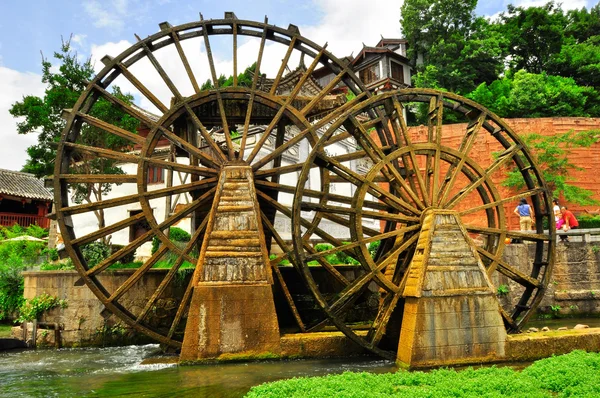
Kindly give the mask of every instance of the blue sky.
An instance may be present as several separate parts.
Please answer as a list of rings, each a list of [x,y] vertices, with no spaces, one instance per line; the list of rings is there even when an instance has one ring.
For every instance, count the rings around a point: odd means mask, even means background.
[[[158,23],[166,21],[176,25],[198,19],[201,11],[205,19],[222,18],[224,11],[234,11],[239,18],[262,21],[267,14],[270,24],[286,27],[290,23],[300,26],[302,34],[320,44],[329,43],[329,50],[340,57],[360,50],[362,43],[374,45],[381,35],[388,37],[400,37],[399,13],[402,1],[374,0],[313,0],[299,1],[277,0],[273,1],[257,0],[186,1],[174,0],[32,0],[26,1],[0,0],[0,138],[11,145],[0,146],[0,168],[19,170],[26,160],[25,148],[37,141],[34,135],[20,136],[15,133],[16,120],[7,113],[10,105],[28,94],[42,95],[44,87],[40,80],[41,51],[48,58],[60,45],[60,38],[73,35],[73,45],[81,56],[98,59],[106,53],[116,55],[134,42],[134,32],[143,38],[158,31]],[[508,3],[525,6],[545,4],[545,1],[530,0],[500,1],[480,1],[476,11],[478,15],[491,16],[505,10]],[[571,0],[564,3],[563,8],[591,7],[598,0]]]

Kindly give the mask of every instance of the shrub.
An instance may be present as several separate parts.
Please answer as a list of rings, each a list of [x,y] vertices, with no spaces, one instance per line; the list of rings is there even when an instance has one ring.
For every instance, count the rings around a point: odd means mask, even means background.
[[[577,218],[579,224],[579,228],[600,228],[600,215],[593,216],[583,215],[578,217]]]
[[[26,235],[41,239],[47,237],[49,233],[48,230],[43,228],[36,225],[31,225],[28,227],[24,228],[17,224],[16,224],[11,227],[0,227],[0,239],[10,239],[21,236]]]
[[[169,238],[172,242],[187,242],[191,239],[191,235],[183,229],[176,227],[170,227]],[[153,254],[157,251],[159,247],[161,242],[159,238],[155,236],[152,241],[152,248],[151,253]]]
[[[19,310],[20,314],[18,321],[21,322],[31,321],[36,319],[45,312],[51,309],[59,306],[66,309],[67,304],[66,300],[57,299],[59,298],[45,294],[33,298],[30,300],[25,300],[22,304]]]
[[[380,240],[376,240],[378,241],[371,242],[368,247],[369,252],[372,258],[375,258],[378,248],[379,249],[381,242]]]
[[[135,250],[132,251],[119,259],[119,262],[123,264],[130,263],[134,261],[135,254]],[[125,247],[125,245],[121,245],[113,244],[111,246],[111,254],[113,254],[118,251]]]
[[[0,320],[9,318],[11,315],[16,313],[23,303],[24,283],[24,279],[21,273],[22,263],[18,258],[13,257],[7,262],[0,264]]]
[[[88,267],[92,267],[100,263],[105,259],[111,254],[111,247],[101,242],[93,242],[85,245],[81,248],[81,252],[83,256],[87,263]]]

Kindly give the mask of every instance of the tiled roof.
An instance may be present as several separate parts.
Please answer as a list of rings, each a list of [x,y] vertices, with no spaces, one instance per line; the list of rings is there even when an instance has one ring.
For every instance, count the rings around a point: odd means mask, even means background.
[[[53,198],[53,193],[44,187],[44,183],[42,179],[38,179],[32,174],[8,170],[0,169],[0,194],[26,198],[31,199],[44,200],[51,201]]]

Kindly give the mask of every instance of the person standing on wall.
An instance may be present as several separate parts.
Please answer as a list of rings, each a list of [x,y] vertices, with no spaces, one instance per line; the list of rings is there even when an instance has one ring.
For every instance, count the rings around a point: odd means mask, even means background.
[[[562,228],[563,231],[567,231],[571,229],[575,229],[579,227],[578,221],[572,212],[568,210],[564,205],[561,209],[562,217],[564,221]],[[568,235],[559,235],[562,242],[569,242]]]
[[[515,208],[514,213],[520,217],[520,231],[528,231],[532,229],[532,225],[533,221],[531,207],[527,203],[526,199],[520,199],[520,204]]]

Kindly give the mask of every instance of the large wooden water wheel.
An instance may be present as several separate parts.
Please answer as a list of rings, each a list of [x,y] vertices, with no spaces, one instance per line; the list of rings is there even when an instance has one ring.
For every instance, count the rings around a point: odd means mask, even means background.
[[[415,248],[425,208],[456,209],[480,245],[478,249],[490,274],[499,273],[518,285],[519,302],[502,311],[508,329],[517,330],[538,304],[550,276],[554,239],[542,233],[544,220],[551,222],[549,198],[540,174],[523,144],[499,118],[465,98],[424,90],[405,90],[373,97],[348,66],[320,46],[301,36],[295,26],[285,29],[263,23],[239,20],[230,12],[223,19],[199,21],[177,26],[161,23],[161,31],[138,42],[115,58],[104,57],[105,66],[87,87],[71,111],[66,111],[66,126],[58,148],[54,182],[56,214],[66,250],[82,280],[110,311],[130,326],[167,345],[180,348],[193,284],[181,285],[181,270],[196,267],[221,170],[230,165],[251,165],[265,239],[256,245],[269,251],[274,282],[282,302],[297,331],[321,330],[333,324],[355,341],[385,357],[394,356],[379,344],[395,309],[403,302],[397,290]],[[507,231],[504,206],[521,198],[529,198],[536,214],[536,233],[527,234]],[[528,270],[518,269],[502,259],[506,236],[535,242],[535,259]],[[121,285],[108,284],[104,277],[155,239],[155,250]],[[412,140],[406,126],[405,109],[416,110],[421,102],[429,108],[427,133],[422,140]],[[130,241],[102,260],[93,262],[83,254],[90,243],[126,235]],[[462,139],[453,146],[441,136],[444,109],[469,124]],[[250,84],[239,81],[239,49],[255,40],[256,63]],[[523,175],[523,190],[503,196],[496,174],[511,167]],[[301,312],[300,296],[281,273],[291,262],[293,283],[301,281],[316,303],[309,317]],[[144,275],[159,273],[161,278],[142,305],[133,301],[129,291],[144,284]],[[147,132],[140,135],[95,116],[100,106],[104,115],[125,114]],[[480,136],[490,134],[502,150],[486,164],[476,156]],[[170,226],[188,221],[192,236],[186,244],[176,244],[169,239]],[[148,111],[120,97],[114,86],[129,87]],[[273,51],[281,55],[279,65],[264,65],[264,53]],[[340,83],[348,87],[351,99],[330,94]],[[315,83],[315,71],[333,76],[322,88]],[[224,42],[234,61],[228,64],[219,60]],[[102,133],[103,140],[88,140],[90,130]],[[358,317],[350,312],[360,304],[367,309]],[[124,144],[106,149],[111,138],[122,140]],[[330,257],[345,258],[350,265],[338,265]],[[370,243],[382,242],[375,253],[368,252]],[[225,84],[219,76],[233,73],[232,81]],[[202,89],[200,82],[208,77],[211,83]],[[158,309],[170,315],[157,320]],[[315,248],[317,241],[331,246]],[[219,64],[231,69],[218,70]]]
[[[554,232],[544,234],[544,225],[553,225],[550,199],[540,172],[524,144],[505,122],[485,108],[461,96],[425,89],[405,89],[371,97],[341,114],[322,136],[305,163],[298,184],[293,211],[295,261],[320,306],[333,324],[356,342],[385,357],[395,358],[402,315],[402,285],[405,281],[407,269],[416,252],[425,213],[430,210],[455,211],[470,234],[489,275],[496,284],[508,284],[517,298],[500,309],[507,330],[515,332],[530,317],[542,298],[551,273],[555,241]],[[317,269],[310,266],[312,261],[341,253],[352,258],[363,268],[353,280],[338,276],[339,283],[335,291],[325,290],[313,278]],[[307,203],[306,186],[311,170],[316,167],[325,168],[330,175],[328,183],[344,193],[342,201],[338,195],[328,195],[320,200]],[[531,204],[535,215],[535,231],[517,232],[508,230],[505,206],[511,211],[523,197]],[[533,261],[524,268],[507,262],[502,255],[510,240],[532,242]],[[326,219],[347,228],[349,239],[343,242],[325,234],[319,224],[303,230],[299,221],[309,215],[321,213],[320,222]],[[358,327],[349,316],[359,303],[370,297],[379,304],[368,326]],[[406,109],[413,111],[420,109],[426,116],[427,124],[419,134],[412,134],[407,127]],[[332,246],[327,250],[316,253],[304,250],[304,242],[316,233]],[[356,144],[351,152],[336,157],[329,149],[349,134]],[[462,133],[443,136],[444,118],[465,122]],[[501,189],[508,171],[520,177],[523,186],[516,190]],[[391,340],[391,350],[387,351],[379,344],[386,334]],[[448,271],[446,278],[464,278],[460,271]],[[375,242],[381,242],[377,251],[368,249]],[[362,169],[354,167],[355,161],[363,165]],[[322,321],[316,328],[324,327]]]

